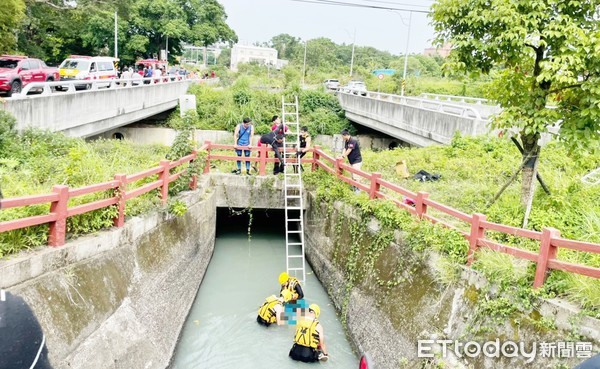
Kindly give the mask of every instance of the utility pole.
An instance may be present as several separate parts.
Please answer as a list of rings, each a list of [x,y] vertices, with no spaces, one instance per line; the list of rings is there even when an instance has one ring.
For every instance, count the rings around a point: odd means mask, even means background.
[[[353,64],[355,52],[355,48],[356,32],[356,27],[354,30],[354,34],[352,48],[351,62],[350,69],[350,75],[352,78],[353,72]]]
[[[117,37],[118,39],[117,28],[117,12],[115,9],[114,18],[114,58],[118,58],[118,42]]]
[[[406,78],[408,59],[408,48],[409,44],[411,27],[412,11],[410,11],[409,14],[409,20],[406,45],[405,53],[404,66],[403,75],[403,79],[401,89],[401,96],[404,96],[405,90]]]
[[[168,64],[168,56],[169,52],[168,43],[169,38],[167,34],[166,39],[166,49],[165,51],[166,61]]]
[[[307,45],[308,41],[305,41],[304,56],[303,72],[302,75],[302,85],[304,88],[305,77],[306,69],[306,65],[307,49]]]

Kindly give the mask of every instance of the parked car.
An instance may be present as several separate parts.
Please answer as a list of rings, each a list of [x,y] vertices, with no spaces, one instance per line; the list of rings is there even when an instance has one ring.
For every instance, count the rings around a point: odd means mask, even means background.
[[[117,79],[117,72],[115,64],[120,60],[112,57],[97,57],[74,55],[72,55],[63,61],[59,67],[61,81],[72,81],[111,80]],[[89,89],[92,84],[82,84],[74,86],[77,88],[84,88]],[[99,85],[99,87],[106,86],[110,86],[110,81],[105,84]],[[61,89],[61,87],[56,89]]]
[[[9,55],[2,55],[0,58],[0,91],[6,93],[9,98],[12,94],[21,92],[23,87],[32,82],[47,82],[59,80],[59,70],[56,68],[50,68],[41,60],[25,56]]]
[[[326,89],[336,90],[339,89],[340,85],[339,80],[335,79],[328,79],[324,81],[324,85]]]
[[[341,88],[342,92],[352,93],[356,95],[359,95],[366,96],[368,91],[365,83],[361,81],[350,81],[347,85]]]

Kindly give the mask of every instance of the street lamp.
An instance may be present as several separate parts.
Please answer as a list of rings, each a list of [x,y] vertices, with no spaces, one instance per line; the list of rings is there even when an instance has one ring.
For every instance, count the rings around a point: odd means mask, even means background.
[[[350,75],[352,78],[353,72],[353,64],[355,52],[355,47],[356,33],[356,29],[355,27],[354,32],[352,47],[351,61],[350,70]],[[345,30],[349,37],[349,33],[345,28]]]
[[[409,14],[409,20],[407,37],[405,55],[404,66],[403,75],[403,79],[401,89],[401,96],[404,96],[405,88],[406,78],[408,59],[408,48],[409,44],[411,27],[412,11],[410,11]]]
[[[401,87],[401,96],[404,96],[405,90],[406,75],[407,71],[408,59],[408,49],[410,37],[411,25],[412,15],[413,11],[409,10],[407,10],[409,13],[409,17],[408,28],[406,45],[405,52],[404,62],[403,73],[403,77]],[[398,15],[401,19],[404,25],[406,25],[406,23],[404,23],[404,19],[401,14],[394,11],[391,11],[394,13]]]
[[[303,70],[302,77],[302,86],[304,87],[305,78],[306,68],[306,63],[307,51],[307,47],[308,41],[305,41],[304,56]]]

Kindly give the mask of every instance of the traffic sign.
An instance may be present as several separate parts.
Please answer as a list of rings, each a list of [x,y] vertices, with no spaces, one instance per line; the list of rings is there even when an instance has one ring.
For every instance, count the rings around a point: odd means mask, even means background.
[[[382,80],[384,79],[384,74],[379,74],[378,77],[381,81]]]

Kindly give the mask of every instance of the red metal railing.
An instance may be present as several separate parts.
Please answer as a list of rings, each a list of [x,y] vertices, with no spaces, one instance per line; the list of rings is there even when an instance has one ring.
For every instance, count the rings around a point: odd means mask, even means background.
[[[175,181],[185,173],[185,169],[174,174],[170,174],[170,170],[192,162],[198,157],[196,150],[191,154],[173,162],[166,160],[161,161],[159,166],[148,170],[131,175],[116,174],[114,180],[88,186],[72,189],[64,185],[53,186],[51,194],[47,194],[0,200],[0,209],[3,209],[51,203],[49,214],[34,216],[8,221],[0,222],[0,233],[49,223],[49,230],[48,245],[53,246],[61,246],[65,244],[66,234],[67,218],[116,205],[118,212],[114,220],[114,225],[120,227],[124,226],[126,202],[131,199],[140,196],[157,188],[161,188],[161,198],[163,205],[167,202],[169,184]],[[75,197],[97,193],[103,193],[109,190],[115,190],[115,194],[111,197],[75,206],[69,207],[69,201]],[[159,179],[127,192],[127,185],[156,175]],[[190,189],[195,189],[197,185],[197,179],[194,175],[190,184]],[[202,149],[207,149],[203,145]]]
[[[508,226],[487,221],[485,215],[477,213],[470,215],[432,200],[426,192],[413,192],[383,179],[381,173],[368,173],[351,167],[340,158],[334,158],[315,146],[312,158],[301,159],[301,163],[310,163],[313,170],[320,168],[349,184],[359,188],[369,194],[370,199],[388,199],[401,208],[418,217],[456,230],[463,235],[469,244],[468,265],[473,262],[475,254],[479,248],[484,247],[534,262],[537,266],[533,286],[537,288],[543,285],[548,271],[552,269],[565,271],[600,279],[600,269],[584,265],[568,263],[557,259],[558,247],[584,252],[600,254],[600,245],[561,238],[558,230],[551,228],[545,228],[540,232]],[[118,214],[114,220],[115,226],[120,227],[124,225],[126,201],[132,199],[160,187],[162,203],[166,204],[168,193],[168,185],[179,178],[186,170],[171,174],[172,170],[197,159],[197,151],[190,155],[173,162],[167,160],[161,161],[159,166],[131,175],[117,174],[112,181],[69,190],[68,186],[53,186],[53,194],[47,194],[0,200],[0,209],[50,203],[50,214],[30,217],[15,220],[0,222],[0,233],[42,224],[49,224],[49,246],[64,246],[66,233],[66,218],[111,206],[117,206]],[[265,175],[267,164],[277,162],[276,158],[267,156],[271,149],[266,146],[254,147],[243,147],[215,144],[208,141],[198,150],[204,150],[208,153],[203,173],[209,173],[212,161],[237,161],[257,163],[259,175]],[[538,241],[540,246],[539,253],[523,250],[509,245],[505,245],[486,238],[486,230]],[[69,198],[106,191],[111,189],[116,191],[116,196],[68,208]],[[427,212],[430,208],[469,225],[469,232],[460,229],[454,225]],[[239,157],[234,154],[230,155],[214,154],[212,150],[233,150],[235,149],[248,150],[258,153],[258,157]],[[157,175],[157,180],[128,191],[127,186],[137,181]],[[386,193],[398,194],[414,200],[414,208],[397,198]],[[345,171],[363,178],[358,182],[344,175]],[[197,179],[194,175],[190,184],[191,190],[197,187]]]
[[[464,236],[469,243],[468,266],[473,262],[476,251],[481,247],[485,247],[500,252],[506,253],[518,258],[525,259],[536,263],[536,272],[533,287],[538,288],[544,284],[547,273],[550,269],[560,270],[600,279],[600,269],[584,265],[568,263],[557,259],[558,247],[579,251],[600,254],[600,244],[570,240],[559,237],[561,232],[553,228],[547,227],[540,232],[508,226],[487,221],[485,215],[477,213],[470,215],[429,199],[429,194],[425,192],[412,192],[382,179],[380,173],[369,173],[353,168],[341,159],[332,157],[321,151],[319,147],[315,145],[313,160],[313,167],[319,167],[334,175],[341,180],[366,192],[371,199],[381,198],[391,200],[398,206],[421,218],[456,230]],[[539,253],[524,250],[487,239],[485,235],[487,230],[539,241],[540,248]],[[466,232],[447,222],[428,214],[428,208],[432,208],[455,219],[470,224],[470,232]],[[383,188],[413,200],[415,204],[414,208],[383,192]],[[343,175],[344,170],[357,175],[369,182],[368,186]]]

